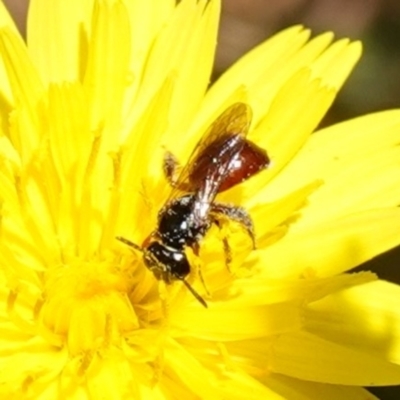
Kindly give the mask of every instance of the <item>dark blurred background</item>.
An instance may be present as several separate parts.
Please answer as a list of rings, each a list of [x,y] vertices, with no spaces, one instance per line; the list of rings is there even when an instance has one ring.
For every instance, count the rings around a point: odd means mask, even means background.
[[[291,25],[302,24],[311,28],[314,34],[330,31],[334,32],[337,38],[347,37],[362,40],[364,49],[362,59],[339,95],[337,100],[328,117],[329,123],[335,122],[370,112],[400,106],[400,2],[395,0],[255,0],[251,1],[241,0],[224,0],[223,5],[223,12],[216,69],[215,74],[218,75],[242,54],[276,32]]]
[[[363,56],[350,78],[340,93],[334,105],[322,123],[326,125],[371,112],[391,108],[400,107],[400,1],[394,0],[222,0],[223,9],[214,75],[214,80],[238,58],[244,53],[276,32],[294,24],[302,24],[311,28],[314,35],[328,30],[335,32],[337,38],[347,37],[362,40],[364,49]],[[380,256],[360,267],[360,269],[372,269],[382,278],[400,283],[400,247]],[[25,24],[28,0],[3,0],[13,15],[23,35],[26,33]],[[382,400],[400,400],[400,387],[369,389]]]

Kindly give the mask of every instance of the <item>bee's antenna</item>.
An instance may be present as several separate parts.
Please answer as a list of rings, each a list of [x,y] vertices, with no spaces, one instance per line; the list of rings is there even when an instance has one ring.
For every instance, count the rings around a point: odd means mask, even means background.
[[[143,253],[144,253],[145,258],[148,253],[145,249],[131,241],[123,237],[117,235],[116,239],[129,246]],[[208,306],[204,299],[197,293],[194,289],[185,279],[181,279],[184,284],[187,288],[198,301],[206,308],[208,308]]]
[[[129,246],[143,253],[144,251],[144,249],[136,244],[125,238],[120,236],[117,236],[116,239]]]
[[[182,281],[184,284],[197,300],[206,308],[208,308],[208,306],[204,299],[198,294],[188,282],[184,279],[182,279]]]

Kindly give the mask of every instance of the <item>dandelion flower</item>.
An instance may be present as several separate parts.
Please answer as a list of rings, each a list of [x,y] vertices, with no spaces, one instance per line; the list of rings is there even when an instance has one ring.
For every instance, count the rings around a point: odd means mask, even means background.
[[[251,51],[209,88],[217,32],[220,2],[216,0],[148,1],[101,0],[85,1],[31,0],[29,14],[27,44],[23,42],[1,4],[0,125],[1,250],[0,391],[2,398],[35,399],[373,399],[363,386],[400,384],[400,314],[397,304],[400,287],[380,280],[372,273],[349,274],[348,270],[400,243],[399,228],[400,110],[375,113],[313,133],[360,55],[360,44],[342,40],[334,42],[330,33],[310,39],[310,32],[298,26],[285,30]],[[207,300],[208,308],[203,308],[180,281],[164,286],[143,263],[142,255],[115,239],[119,235],[140,244],[157,226],[157,215],[171,191],[162,172],[162,158],[168,149],[183,163],[207,128],[231,103],[248,103],[253,115],[249,138],[269,153],[274,166],[219,196],[218,200],[243,206],[254,219],[257,247],[254,251],[243,229],[233,222],[210,228],[203,240],[198,258],[187,248],[193,269],[188,282]],[[232,267],[227,269],[221,239],[226,234],[232,247]],[[203,285],[196,272],[201,270]]]

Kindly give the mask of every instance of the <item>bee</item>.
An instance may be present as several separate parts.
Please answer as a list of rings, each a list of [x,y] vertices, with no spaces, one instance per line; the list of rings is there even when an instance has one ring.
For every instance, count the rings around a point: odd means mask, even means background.
[[[213,224],[220,227],[223,218],[235,221],[242,225],[255,245],[253,222],[245,208],[215,201],[218,194],[248,179],[269,166],[270,162],[267,152],[246,138],[251,122],[251,107],[244,103],[235,103],[223,112],[213,123],[199,141],[184,167],[180,170],[177,160],[171,153],[166,153],[163,163],[163,170],[172,188],[170,196],[158,214],[157,226],[141,246],[138,245],[123,237],[117,237],[117,239],[142,253],[145,265],[152,271],[156,278],[169,284],[177,280],[181,281],[199,302],[206,308],[208,304],[185,279],[192,270],[184,249],[191,248],[197,256],[202,239]],[[231,258],[229,243],[225,237],[224,246],[227,261]]]

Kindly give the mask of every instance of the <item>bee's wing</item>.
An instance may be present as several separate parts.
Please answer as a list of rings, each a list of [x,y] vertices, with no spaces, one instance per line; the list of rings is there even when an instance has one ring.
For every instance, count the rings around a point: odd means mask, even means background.
[[[247,135],[251,121],[251,107],[244,103],[235,103],[223,112],[212,124],[204,134],[194,149],[191,155],[174,183],[174,187],[169,198],[169,201],[176,198],[184,193],[192,193],[195,195],[194,208],[194,219],[200,223],[207,217],[209,205],[215,198],[229,172],[229,168],[232,161],[235,157],[243,148],[245,136]]]
[[[186,178],[197,190],[203,185],[204,181],[212,177],[216,184],[221,183],[225,177],[232,160],[242,148],[244,139],[248,132],[251,120],[251,110],[249,106],[243,103],[235,103],[219,116],[206,132],[196,147],[186,166],[188,170]]]

